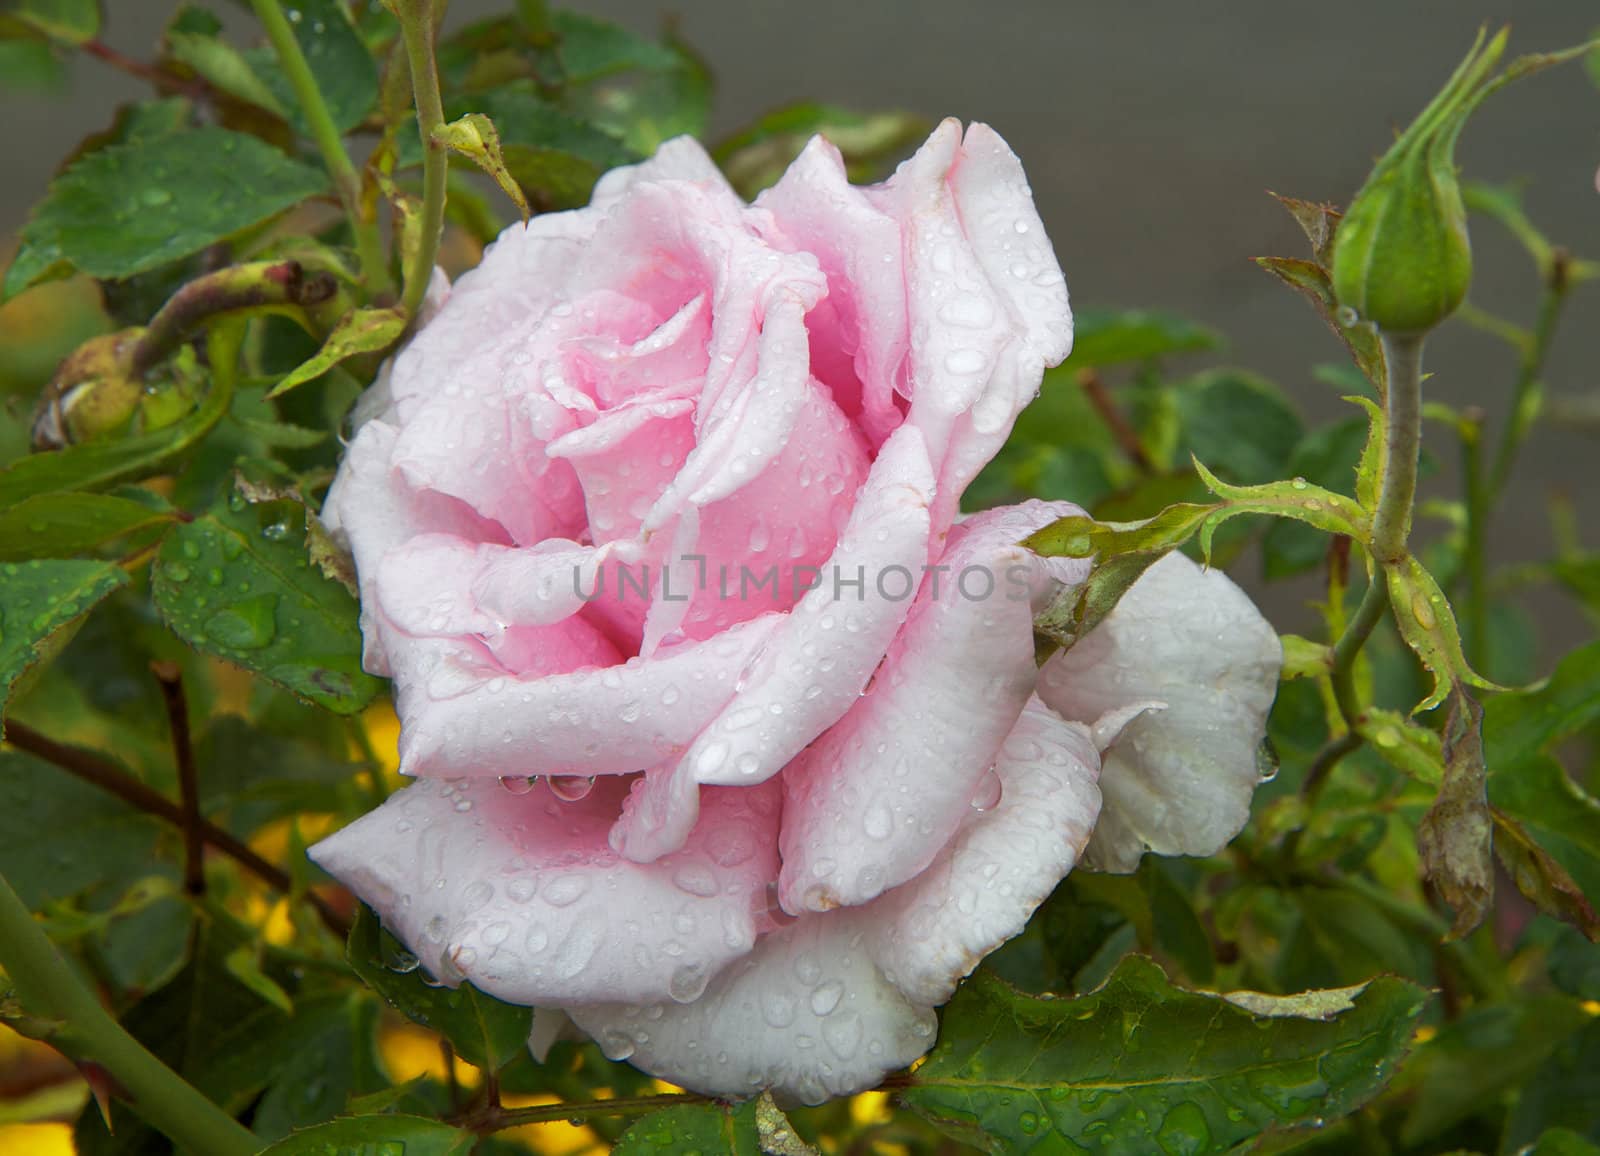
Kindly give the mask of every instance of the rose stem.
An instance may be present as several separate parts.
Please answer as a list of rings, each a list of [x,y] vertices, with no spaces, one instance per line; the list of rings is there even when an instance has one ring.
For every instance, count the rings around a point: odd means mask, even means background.
[[[364,281],[373,298],[389,292],[391,284],[377,222],[363,213],[360,179],[305,56],[278,0],[252,0],[253,8],[281,64],[328,171],[350,223]]]
[[[116,1022],[87,990],[8,883],[0,875],[0,963],[28,1012],[60,1024],[49,1034],[50,1041],[77,1058],[100,1065],[109,1074],[138,1113],[182,1149],[219,1156],[250,1156],[261,1147],[256,1137],[161,1062]]]

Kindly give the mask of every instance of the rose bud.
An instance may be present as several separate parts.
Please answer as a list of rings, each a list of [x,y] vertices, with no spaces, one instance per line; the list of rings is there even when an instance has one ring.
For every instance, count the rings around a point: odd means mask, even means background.
[[[1335,236],[1331,273],[1337,301],[1360,319],[1392,334],[1420,334],[1433,328],[1456,310],[1464,299],[1471,281],[1472,261],[1465,210],[1454,161],[1455,142],[1469,114],[1486,92],[1485,83],[1503,51],[1507,34],[1503,31],[1485,45],[1482,36],[1442,90],[1380,160],[1346,212]]]
[[[871,1086],[932,1046],[938,1007],[984,956],[1014,934],[1075,864],[1130,871],[1144,852],[1211,854],[1245,823],[1281,654],[1275,634],[1231,581],[1175,555],[1153,566],[1094,633],[1038,669],[1032,616],[1087,573],[1087,561],[1040,558],[1017,543],[1077,507],[1039,500],[960,519],[958,501],[1072,341],[1067,291],[1016,156],[990,128],[947,121],[883,185],[852,187],[836,149],[815,138],[771,189],[747,206],[693,140],[671,140],[651,160],[603,176],[588,207],[513,224],[454,287],[437,276],[422,325],[365,397],[323,516],[357,563],[368,669],[394,678],[403,771],[418,781],[311,852],[364,900],[434,976],[535,1008],[534,1049],[570,1025],[651,1074],[711,1095],[775,1094],[811,1103]]]

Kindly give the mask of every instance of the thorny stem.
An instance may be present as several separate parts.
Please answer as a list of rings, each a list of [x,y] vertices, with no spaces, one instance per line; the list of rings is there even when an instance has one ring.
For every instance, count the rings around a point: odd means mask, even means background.
[[[173,662],[156,662],[152,668],[160,686],[167,714],[174,759],[179,780],[181,825],[184,836],[184,881],[186,891],[194,897],[205,893],[203,817],[200,812],[198,778],[190,732],[188,709],[180,668]]]
[[[363,211],[361,181],[293,30],[278,0],[252,0],[253,8],[279,60],[335,186],[352,231],[364,281],[374,298],[388,292],[391,285],[377,220]]]
[[[185,822],[182,808],[114,764],[86,750],[63,745],[14,720],[6,720],[5,742],[120,798],[137,809],[181,828]],[[275,890],[290,894],[293,886],[288,874],[265,859],[227,831],[202,819],[197,826],[203,841],[231,858]],[[343,939],[349,935],[348,921],[314,893],[306,892],[306,899],[317,911],[328,930]]]
[[[50,1041],[77,1059],[98,1065],[110,1076],[141,1117],[171,1138],[179,1149],[214,1156],[249,1156],[262,1146],[251,1133],[155,1057],[114,1020],[82,983],[5,879],[0,876],[0,959],[11,984],[28,1012],[61,1025]]]
[[[199,325],[221,315],[251,309],[282,307],[314,308],[335,298],[339,289],[337,279],[327,272],[308,272],[297,259],[237,264],[200,277],[180,287],[155,315],[131,354],[134,375],[146,373],[178,347]]]
[[[408,59],[420,136],[424,151],[423,203],[420,215],[420,242],[405,272],[402,305],[407,315],[414,318],[422,303],[431,277],[443,226],[448,174],[448,157],[444,146],[433,135],[445,123],[434,53],[436,0],[396,0],[392,7],[400,19]]]
[[[1354,664],[1362,648],[1389,607],[1386,567],[1404,560],[1415,494],[1421,434],[1422,335],[1382,335],[1387,371],[1385,453],[1369,548],[1370,568],[1369,583],[1357,611],[1331,651],[1330,675],[1334,696],[1348,731],[1330,741],[1315,759],[1301,790],[1312,797],[1339,760],[1360,747],[1361,707],[1354,683]]]
[[[691,1093],[665,1093],[655,1095],[569,1103],[560,1103],[514,1108],[506,1108],[489,1102],[454,1121],[458,1126],[481,1134],[504,1130],[527,1124],[586,1119],[598,1116],[643,1114],[670,1107],[711,1102],[706,1097]]]

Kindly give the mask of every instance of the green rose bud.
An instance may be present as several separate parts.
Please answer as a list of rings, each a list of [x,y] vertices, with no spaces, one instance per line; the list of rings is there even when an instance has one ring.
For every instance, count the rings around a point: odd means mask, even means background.
[[[1332,281],[1338,301],[1360,318],[1391,334],[1420,334],[1436,326],[1461,304],[1470,284],[1472,264],[1465,210],[1454,164],[1454,146],[1464,122],[1488,90],[1487,80],[1504,50],[1507,33],[1503,30],[1486,44],[1482,34],[1444,88],[1380,160],[1346,212],[1337,232],[1332,257]]]

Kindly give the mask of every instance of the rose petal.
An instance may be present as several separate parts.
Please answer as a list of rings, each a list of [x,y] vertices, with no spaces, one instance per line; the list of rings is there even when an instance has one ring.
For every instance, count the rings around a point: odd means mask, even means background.
[[[1105,806],[1086,856],[1087,864],[1107,871],[1132,872],[1143,852],[1210,856],[1243,828],[1258,777],[1256,757],[1281,666],[1281,644],[1248,596],[1219,571],[1206,571],[1176,552],[1148,569],[1094,632],[1048,662],[1040,672],[1039,697],[1065,717],[1091,724],[1107,713],[1149,699],[1167,704],[1132,720],[1106,752],[1100,781]]]
[[[867,931],[869,949],[885,975],[915,1003],[938,1005],[949,999],[958,983],[987,954],[1023,930],[1031,914],[1074,866],[1092,832],[1102,799],[1096,783],[1100,763],[1086,726],[1064,721],[1034,698],[1022,712],[993,765],[1000,787],[999,801],[983,812],[969,807],[955,835],[947,842],[929,867],[910,881],[853,913]]]
[[[518,1003],[660,1000],[698,994],[708,978],[756,944],[756,909],[764,911],[766,883],[775,867],[776,794],[770,789],[708,791],[700,822],[684,850],[646,866],[621,859],[605,844],[605,833],[625,786],[618,780],[600,780],[580,802],[562,802],[540,783],[524,794],[511,794],[493,781],[425,779],[394,795],[378,809],[311,848],[311,857],[377,909],[384,922],[436,977],[454,986],[464,978],[495,997]]]
[[[775,232],[766,233],[775,244],[815,255],[828,281],[828,298],[810,318],[813,371],[856,405],[848,407],[873,445],[879,445],[904,417],[894,402],[895,385],[909,344],[901,224],[873,203],[863,190],[850,184],[840,152],[821,136],[813,138],[776,184],[757,197],[756,206],[770,213]],[[854,353],[849,372],[856,380],[840,386],[817,366],[828,361],[833,347]],[[818,323],[831,316],[830,341],[819,342]]]
[[[682,752],[733,695],[737,673],[778,628],[780,615],[767,615],[742,624],[711,640],[674,647],[649,661],[635,659],[613,667],[521,679],[500,674],[462,644],[440,639],[417,639],[391,657],[395,670],[398,712],[401,719],[401,772],[410,775],[525,776],[539,774],[619,774],[651,767]]]
[[[763,781],[781,769],[856,701],[911,606],[911,599],[890,583],[887,598],[876,579],[897,566],[917,577],[928,556],[927,504],[932,492],[926,455],[918,431],[904,426],[886,442],[873,465],[840,542],[824,568],[820,584],[803,596],[745,677],[737,697],[696,742],[684,759],[692,774],[702,783],[741,784]],[[832,579],[853,580],[859,573],[864,576],[861,601],[842,601]]]
[[[1032,616],[1052,599],[1060,586],[1047,563],[1017,543],[1074,507],[1034,502],[982,513],[959,526],[864,698],[783,773],[786,794],[779,893],[785,910],[795,913],[862,904],[914,877],[933,861],[970,811],[969,802],[1032,692],[1037,677]]]
[[[601,177],[593,190],[590,203],[591,210],[606,210],[644,182],[686,181],[724,192],[737,204],[738,198],[715,163],[696,139],[690,136],[680,136],[662,143],[651,157],[636,164],[614,168]]]
[[[695,1091],[711,1095],[744,1096],[769,1088],[778,1096],[813,1105],[875,1085],[884,1074],[905,1066],[932,1046],[937,1024],[931,1008],[908,1001],[877,969],[866,946],[866,935],[842,913],[808,917],[762,937],[752,952],[717,975],[698,999],[686,1004],[568,1006],[571,1020],[595,1039],[610,1058],[630,1060],[637,1067]]]
[[[364,643],[363,664],[368,671],[385,676],[391,672],[386,650],[386,626],[376,611],[376,587],[383,557],[392,548],[418,534],[437,532],[491,541],[504,540],[503,531],[461,503],[445,495],[413,491],[391,466],[397,431],[388,423],[375,419],[365,423],[347,449],[344,462],[328,493],[320,516],[333,537],[352,552],[361,591],[361,626]]]

